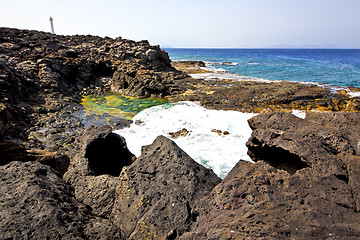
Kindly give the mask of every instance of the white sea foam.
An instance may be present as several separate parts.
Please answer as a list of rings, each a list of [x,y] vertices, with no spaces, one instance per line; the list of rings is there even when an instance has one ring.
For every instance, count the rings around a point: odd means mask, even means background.
[[[360,97],[360,92],[348,92],[348,94],[352,97]]]
[[[236,66],[240,64],[236,62],[215,62],[207,61],[203,61],[207,66],[222,65],[232,66]]]
[[[137,156],[141,155],[141,147],[152,143],[157,136],[162,135],[170,138],[169,132],[175,132],[184,128],[191,132],[185,137],[180,137],[173,140],[196,161],[203,165],[212,169],[219,176],[223,178],[233,167],[240,159],[251,161],[247,153],[247,148],[245,144],[252,132],[248,125],[247,120],[256,114],[244,113],[233,111],[225,111],[209,110],[204,108],[193,102],[181,102],[174,104],[167,104],[153,107],[146,109],[135,116],[133,120],[134,122],[130,127],[115,131],[117,133],[125,137],[129,150]],[[217,133],[211,131],[213,129],[227,131],[231,134],[219,136]]]
[[[210,81],[213,80],[223,80],[225,79],[241,81],[253,81],[267,83],[271,83],[285,81],[283,80],[270,80],[261,78],[245,76],[240,74],[232,73],[228,72],[224,69],[220,68],[216,68],[209,66],[201,68],[209,71],[211,71],[206,73],[190,74],[192,78],[197,79],[202,79]],[[342,90],[345,90],[350,96],[351,97],[360,97],[360,92],[354,92],[350,89],[347,87],[328,84],[308,81],[297,81],[297,83],[300,83],[306,85],[314,85],[325,88],[330,89],[333,93],[337,93]]]
[[[230,73],[225,71],[214,71],[214,69],[205,69],[207,70],[211,70],[212,72],[203,73],[195,74],[190,74],[192,78],[197,79],[211,80],[226,79],[242,81],[253,81],[269,83],[276,82],[280,82],[277,80],[269,80],[260,78],[244,76],[239,74]]]

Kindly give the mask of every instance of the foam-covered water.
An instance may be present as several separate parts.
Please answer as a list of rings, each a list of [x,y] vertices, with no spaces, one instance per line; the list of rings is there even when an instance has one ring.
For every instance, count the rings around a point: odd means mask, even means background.
[[[233,167],[240,159],[250,161],[245,143],[251,135],[251,130],[248,125],[247,120],[256,114],[244,113],[233,111],[227,111],[209,110],[204,108],[193,102],[181,102],[179,103],[170,103],[157,106],[146,109],[136,115],[133,119],[134,123],[130,127],[115,131],[117,133],[125,137],[129,150],[138,157],[141,153],[141,147],[152,143],[158,135],[162,135],[170,138],[169,133],[178,131],[185,128],[190,132],[187,136],[173,139],[180,147],[196,161],[205,166],[212,169],[219,176],[223,178]],[[216,132],[212,132],[213,129],[224,131],[228,131],[229,135],[220,135]]]

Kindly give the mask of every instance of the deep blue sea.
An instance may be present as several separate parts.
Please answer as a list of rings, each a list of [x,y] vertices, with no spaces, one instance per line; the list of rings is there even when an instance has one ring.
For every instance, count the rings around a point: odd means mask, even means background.
[[[315,82],[347,87],[351,86],[360,87],[360,49],[194,49],[172,48],[163,49],[168,52],[171,60],[201,60],[213,67],[223,69],[230,73],[240,74],[245,76],[273,80],[283,80],[294,81]]]

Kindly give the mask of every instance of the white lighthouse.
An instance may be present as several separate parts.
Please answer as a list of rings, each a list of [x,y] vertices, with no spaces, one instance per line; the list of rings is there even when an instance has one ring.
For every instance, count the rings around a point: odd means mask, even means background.
[[[50,20],[51,29],[51,33],[54,34],[54,28],[53,23],[53,19],[51,16],[49,20]]]

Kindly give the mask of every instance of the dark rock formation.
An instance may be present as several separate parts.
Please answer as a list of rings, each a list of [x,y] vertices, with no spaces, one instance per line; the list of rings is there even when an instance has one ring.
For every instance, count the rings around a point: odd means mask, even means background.
[[[126,143],[124,138],[112,132],[112,128],[106,125],[100,127],[90,126],[85,130],[82,133],[79,137],[78,142],[79,148],[78,152],[74,158],[68,171],[65,176],[66,180],[73,179],[70,181],[74,181],[78,178],[86,176],[97,176],[106,174],[114,177],[118,177],[123,167],[131,164],[136,158],[127,148]]]
[[[137,159],[127,149],[125,139],[113,133],[110,126],[89,126],[80,107],[81,93],[94,93],[112,89],[134,96],[170,97],[175,100],[196,100],[211,108],[248,111],[306,109],[359,112],[359,98],[350,98],[345,92],[333,93],[329,89],[287,82],[268,83],[225,80],[204,81],[192,79],[171,67],[168,55],[157,46],[150,46],[147,41],[136,42],[119,38],[115,39],[89,36],[60,36],[42,32],[0,28],[0,238],[9,239],[252,239],[360,239],[360,121],[359,113],[308,113],[304,120],[287,113],[273,113],[261,114],[248,121],[254,132],[248,142],[249,154],[255,163],[240,161],[222,182],[213,172],[195,162],[172,141],[160,135],[151,145],[143,147],[141,156]],[[113,126],[120,127],[130,123],[120,119],[112,119]],[[201,63],[185,63],[195,66],[201,71]],[[214,129],[219,135],[229,133]],[[188,132],[184,130],[174,134],[182,135]]]
[[[0,235],[2,239],[121,239],[121,231],[117,230],[115,226],[92,214],[90,209],[85,205],[80,203],[72,196],[70,188],[58,176],[50,167],[34,162],[28,162],[24,163],[15,161],[7,165],[0,167],[0,218],[1,222],[0,227]]]
[[[39,149],[35,149],[27,150],[19,144],[14,141],[9,140],[0,141],[0,166],[5,165],[13,161],[20,161],[24,162],[29,161],[36,161],[49,166],[60,173],[60,174],[64,174],[67,170],[70,162],[69,156],[59,153],[54,153],[46,151]]]
[[[355,239],[360,237],[359,189],[358,183],[360,174],[359,169],[360,157],[358,153],[358,139],[360,127],[358,113],[312,113],[304,120],[287,113],[269,113],[259,115],[249,120],[249,124],[254,130],[252,136],[248,141],[249,153],[256,164],[240,161],[220,184],[216,186],[210,194],[198,202],[195,211],[199,212],[198,222],[194,224],[191,232],[184,235],[182,239],[324,239]]]
[[[196,101],[208,108],[225,110],[237,110],[235,111],[258,113],[268,111],[289,111],[295,109],[308,111],[312,110],[321,111],[335,111],[356,112],[360,112],[360,97],[354,98],[349,96],[345,90],[336,92],[328,88],[320,86],[303,84],[298,82],[279,81],[269,82],[253,81],[245,77],[243,81],[228,79],[214,79],[210,80],[186,78],[176,81],[177,84],[182,86],[188,91],[177,94],[174,93],[166,98],[175,101]],[[191,68],[190,71],[200,71],[195,69]],[[358,89],[353,91],[360,91],[359,87]],[[184,71],[190,72],[185,69]]]
[[[130,166],[123,169],[116,190],[116,199],[111,217],[124,232],[124,236],[126,236],[130,239],[146,239],[147,237],[153,239],[174,239],[190,229],[191,224],[197,220],[197,212],[193,211],[194,201],[208,194],[212,188],[221,181],[211,170],[207,169],[194,161],[173,142],[163,136],[159,136],[151,145],[143,147],[141,156]]]
[[[191,131],[189,131],[185,128],[182,128],[181,130],[174,132],[169,132],[169,134],[171,137],[171,138],[175,139],[180,137],[184,137],[188,135]]]
[[[187,76],[171,67],[168,55],[157,46],[152,46],[146,41],[136,42],[119,38],[115,39],[90,36],[68,36],[54,35],[43,32],[4,28],[0,28],[0,140],[16,139],[25,142],[26,148],[35,147],[43,149],[48,148],[51,152],[62,151],[70,156],[73,148],[74,135],[85,126],[76,112],[81,108],[80,103],[82,91],[86,93],[104,91],[112,89],[134,96],[152,96],[161,97],[177,91],[183,91],[178,87],[174,87],[174,80]],[[119,83],[120,79],[116,76],[123,76],[124,84]]]
[[[151,145],[143,147],[141,156],[133,163],[134,157],[127,149],[125,141],[121,136],[111,133],[111,127],[95,127],[91,126],[80,137],[80,150],[64,178],[74,189],[75,198],[92,208],[93,212],[115,224],[122,232],[126,238],[135,239],[140,239],[150,236],[156,238],[177,237],[189,230],[191,225],[195,220],[197,216],[192,210],[195,199],[205,196],[221,180],[210,170],[205,168],[194,161],[173,142],[165,137],[158,137]],[[112,163],[108,171],[103,171],[108,159],[122,163],[117,166]],[[102,156],[106,152],[113,152],[114,156]]]

